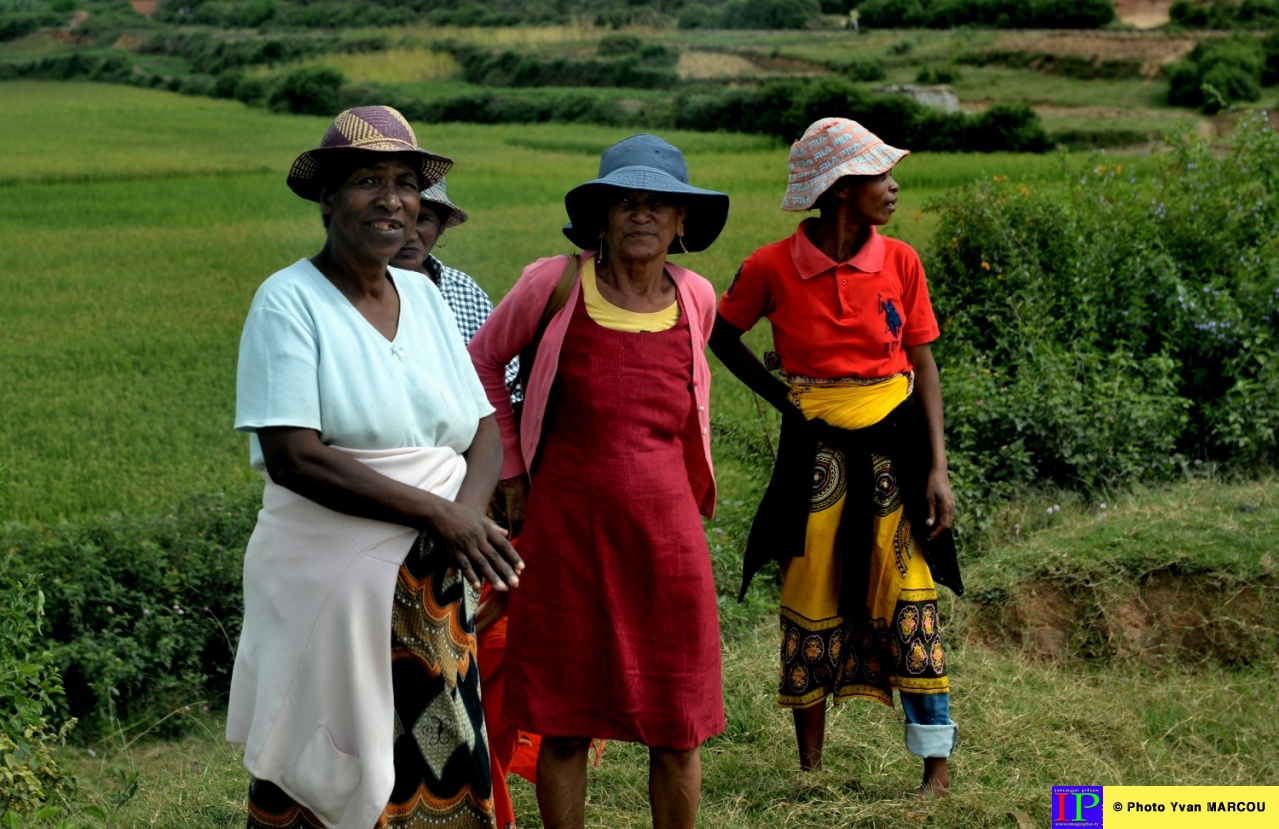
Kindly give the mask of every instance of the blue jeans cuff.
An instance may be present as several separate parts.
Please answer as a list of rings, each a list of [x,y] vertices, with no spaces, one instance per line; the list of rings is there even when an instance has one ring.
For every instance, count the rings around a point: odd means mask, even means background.
[[[910,754],[923,758],[946,758],[951,755],[956,745],[958,728],[953,722],[947,725],[923,725],[907,722],[905,726],[905,739],[907,748]]]

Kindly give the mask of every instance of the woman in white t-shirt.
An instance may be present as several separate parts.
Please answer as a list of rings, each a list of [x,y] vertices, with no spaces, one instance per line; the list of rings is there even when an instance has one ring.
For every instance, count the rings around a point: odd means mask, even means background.
[[[296,195],[320,203],[327,235],[322,251],[269,277],[254,297],[242,335],[237,382],[236,428],[249,433],[251,462],[265,478],[264,507],[245,554],[245,615],[229,702],[228,740],[246,745],[245,764],[251,773],[248,826],[355,829],[439,823],[470,827],[492,827],[491,777],[480,703],[473,628],[476,592],[485,579],[501,591],[517,585],[522,564],[499,528],[484,515],[503,461],[498,428],[449,309],[428,276],[387,266],[415,228],[421,190],[439,180],[453,162],[419,148],[411,128],[399,113],[387,107],[362,107],[339,114],[317,148],[296,159],[287,182]]]

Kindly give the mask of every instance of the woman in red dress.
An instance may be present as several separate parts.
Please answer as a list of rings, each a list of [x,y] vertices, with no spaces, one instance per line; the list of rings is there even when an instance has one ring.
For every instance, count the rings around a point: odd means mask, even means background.
[[[520,534],[521,553],[528,565],[510,609],[506,670],[521,681],[506,689],[505,712],[511,725],[543,736],[537,771],[538,802],[545,827],[583,827],[588,745],[592,737],[640,742],[650,748],[650,796],[654,827],[693,827],[700,794],[700,743],[724,728],[717,610],[709,554],[699,515],[710,516],[716,499],[709,447],[709,368],[703,353],[714,319],[715,291],[703,277],[667,262],[667,254],[703,250],[715,240],[727,219],[728,196],[691,186],[681,151],[654,136],[638,134],[603,153],[598,177],[567,193],[567,237],[587,252],[532,263],[473,340],[469,349],[498,417],[505,449],[503,484],[514,523],[528,513]],[[505,365],[531,345],[536,348],[518,424],[502,378]]]

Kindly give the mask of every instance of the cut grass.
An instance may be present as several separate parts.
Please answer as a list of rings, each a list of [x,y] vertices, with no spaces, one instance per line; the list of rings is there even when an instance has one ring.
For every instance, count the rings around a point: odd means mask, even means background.
[[[980,647],[951,647],[952,713],[960,728],[960,745],[951,762],[954,785],[950,797],[938,803],[921,803],[911,795],[920,777],[920,763],[903,749],[901,712],[862,702],[850,702],[831,710],[824,771],[806,776],[797,772],[790,716],[775,705],[775,637],[771,624],[724,648],[724,672],[728,729],[703,747],[704,781],[699,826],[761,829],[822,826],[900,827],[905,824],[972,829],[1008,826],[1007,811],[1018,810],[1041,816],[1048,806],[1050,787],[1065,781],[1106,785],[1279,785],[1279,760],[1270,748],[1279,737],[1279,726],[1272,716],[1274,663],[1244,674],[1209,671],[1187,674],[1062,669],[1028,665],[1015,657]],[[87,782],[85,791],[109,803],[116,784],[106,768],[137,769],[140,792],[119,812],[120,825],[175,829],[243,826],[248,777],[241,765],[241,749],[221,742],[222,718],[200,714],[194,735],[172,743],[138,743],[126,754],[113,745],[95,746],[96,759],[83,746],[64,752]],[[649,826],[646,751],[639,745],[611,742],[589,776],[587,826],[614,829]],[[511,778],[518,822],[522,827],[540,827],[532,786],[518,778]]]
[[[703,746],[704,784],[699,826],[733,829],[826,826],[1005,827],[1012,809],[1040,816],[1047,807],[1051,785],[1065,782],[1107,785],[1279,785],[1278,724],[1273,717],[1275,650],[1264,651],[1247,670],[1226,670],[1184,659],[1155,671],[1136,662],[1120,664],[1026,662],[1005,645],[992,649],[964,636],[963,622],[947,627],[953,715],[960,728],[960,745],[950,764],[955,785],[945,802],[923,804],[912,797],[921,764],[903,750],[901,713],[857,700],[831,709],[824,772],[803,776],[797,771],[790,716],[775,705],[776,626],[770,615],[727,638],[722,649],[727,729]],[[1035,522],[1030,504],[1020,512],[1024,525],[966,574],[974,592],[1039,574],[1043,563],[1090,558],[1083,570],[1132,573],[1176,544],[1201,572],[1261,579],[1274,570],[1279,481],[1228,484],[1204,478],[1164,490],[1122,497],[1102,511],[1097,503],[1073,502]],[[189,737],[171,742],[152,741],[134,730],[100,744],[70,747],[61,754],[84,780],[87,797],[108,807],[119,789],[112,768],[138,773],[139,792],[119,813],[120,825],[178,829],[187,826],[229,827],[242,825],[247,781],[240,748],[224,744],[219,703],[194,699],[177,715],[189,720]],[[619,829],[648,826],[646,751],[640,745],[609,742],[601,764],[590,769],[587,826]],[[511,778],[519,825],[540,827],[532,786]],[[969,602],[943,594],[944,617],[962,617]],[[1129,541],[1121,546],[1096,542],[1097,532],[1118,532]]]

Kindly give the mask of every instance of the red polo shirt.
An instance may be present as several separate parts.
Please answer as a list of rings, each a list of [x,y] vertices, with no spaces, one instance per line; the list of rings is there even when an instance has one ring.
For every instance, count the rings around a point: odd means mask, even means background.
[[[903,347],[929,343],[938,337],[939,329],[931,307],[922,265],[914,249],[904,242],[879,235],[872,226],[870,238],[851,259],[836,264],[810,241],[803,229],[806,219],[791,237],[760,248],[749,256],[718,303],[718,312],[729,324],[749,331],[762,316],[770,319],[775,348],[787,373],[820,378],[858,377],[880,379],[912,369]]]

